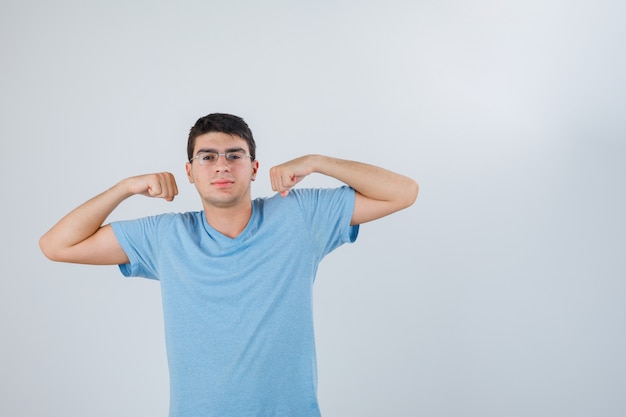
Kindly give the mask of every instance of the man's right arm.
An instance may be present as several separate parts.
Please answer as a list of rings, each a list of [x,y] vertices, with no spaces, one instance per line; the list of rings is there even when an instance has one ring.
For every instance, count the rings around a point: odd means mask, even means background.
[[[171,202],[178,193],[177,187],[173,174],[166,173],[150,174],[128,178],[119,182],[115,186],[82,204],[64,217],[46,233],[40,239],[39,244],[42,251],[46,257],[53,261],[100,265],[128,264],[129,260],[119,244],[110,225],[103,225],[104,221],[120,203],[129,197],[138,194],[165,199]]]

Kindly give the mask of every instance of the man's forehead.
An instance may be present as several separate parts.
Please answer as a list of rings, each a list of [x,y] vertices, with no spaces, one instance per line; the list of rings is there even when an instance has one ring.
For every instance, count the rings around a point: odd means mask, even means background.
[[[195,150],[202,149],[213,149],[222,151],[224,150],[237,148],[245,150],[247,152],[249,151],[247,143],[244,139],[237,135],[220,132],[210,132],[197,136],[195,146]]]

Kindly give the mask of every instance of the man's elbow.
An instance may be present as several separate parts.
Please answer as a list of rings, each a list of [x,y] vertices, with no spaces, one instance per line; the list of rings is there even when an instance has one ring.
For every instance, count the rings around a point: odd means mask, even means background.
[[[62,260],[61,256],[58,250],[56,250],[56,246],[52,243],[47,235],[43,235],[39,240],[39,245],[40,249],[46,258],[52,261],[58,262]]]
[[[48,244],[47,240],[45,235],[41,237],[40,238],[38,243],[41,251],[46,258],[50,260],[54,260],[53,255]]]
[[[407,208],[414,204],[417,198],[419,191],[419,184],[415,181],[407,177],[407,184],[405,188],[405,192],[402,193],[402,208]]]

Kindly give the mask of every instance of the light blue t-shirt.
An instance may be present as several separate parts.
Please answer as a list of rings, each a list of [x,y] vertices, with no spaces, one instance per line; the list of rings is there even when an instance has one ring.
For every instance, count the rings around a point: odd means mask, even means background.
[[[349,226],[354,207],[355,191],[345,186],[335,189],[294,189],[285,197],[279,196],[253,200],[251,219],[242,233],[234,239],[224,236],[209,225],[203,212],[168,214],[112,223],[113,231],[131,263],[119,266],[124,275],[158,279],[161,285],[170,380],[170,417],[319,417],[320,413],[317,400],[317,377],[312,304],[313,285],[318,265],[324,256],[342,244],[356,240],[359,226]]]

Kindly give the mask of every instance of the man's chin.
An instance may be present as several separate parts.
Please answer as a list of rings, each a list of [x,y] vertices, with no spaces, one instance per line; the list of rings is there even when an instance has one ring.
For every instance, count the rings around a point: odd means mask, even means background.
[[[222,193],[221,195],[215,195],[205,198],[204,202],[210,206],[218,208],[230,208],[235,207],[241,204],[243,199],[226,193]]]

